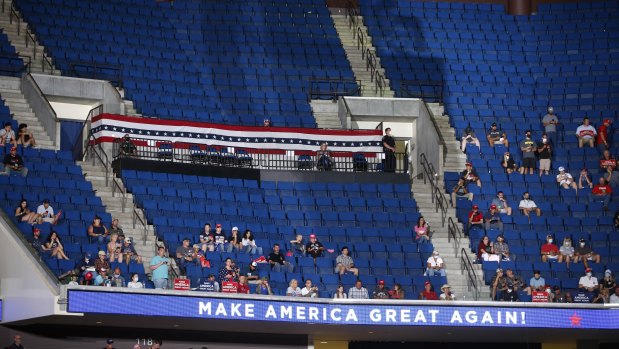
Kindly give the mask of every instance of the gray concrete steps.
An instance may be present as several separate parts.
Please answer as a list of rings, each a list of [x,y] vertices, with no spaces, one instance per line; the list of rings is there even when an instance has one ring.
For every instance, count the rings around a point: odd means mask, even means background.
[[[338,115],[338,104],[333,101],[329,100],[311,100],[310,104],[312,111],[317,123],[318,128],[329,129],[341,129],[342,125]]]

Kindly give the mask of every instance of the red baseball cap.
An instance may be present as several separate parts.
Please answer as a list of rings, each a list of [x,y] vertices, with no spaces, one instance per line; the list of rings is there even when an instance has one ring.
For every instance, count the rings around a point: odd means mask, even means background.
[[[606,119],[605,118],[604,123],[611,124],[612,124],[612,120],[610,119]]]
[[[10,151],[16,151],[17,149],[17,148],[13,146],[14,147],[11,147]]]
[[[220,224],[216,224],[216,228],[220,228],[223,226]]]
[[[385,284],[384,280],[379,280],[378,283],[380,285],[384,285]]]
[[[429,281],[425,281],[424,286],[431,285],[431,282]]]
[[[38,228],[34,228],[33,231],[33,233],[39,232],[40,234],[40,229]]]
[[[466,166],[472,166],[472,163],[468,162],[467,161]]]
[[[472,208],[474,209],[478,209],[479,208],[478,205],[473,205]]]
[[[585,272],[590,272],[593,270],[591,268],[587,268],[586,267]]]
[[[498,207],[494,204],[493,204],[489,207],[492,209],[496,209]]]
[[[316,238],[316,235],[315,234],[311,234],[309,237],[310,239],[315,238]]]

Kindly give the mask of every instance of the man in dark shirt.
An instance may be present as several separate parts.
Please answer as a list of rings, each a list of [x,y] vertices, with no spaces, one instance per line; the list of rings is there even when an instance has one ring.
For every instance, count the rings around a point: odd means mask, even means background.
[[[306,252],[310,255],[315,259],[322,256],[323,254],[324,248],[323,244],[318,241],[317,240],[316,235],[312,234],[309,236],[310,240],[311,241],[306,244]]]
[[[546,133],[542,134],[542,140],[538,146],[537,150],[539,157],[540,162],[539,171],[539,175],[542,176],[542,174],[549,175],[550,167],[551,163],[552,149],[552,145],[550,142]]]
[[[214,234],[213,235],[213,240],[215,244],[215,250],[220,252],[224,252],[225,248],[225,244],[227,241],[226,237],[222,230],[222,225],[220,224],[216,224],[216,229]]]
[[[23,345],[22,344],[22,339],[20,334],[16,334],[14,337],[14,342],[9,346],[5,348],[9,349],[24,349]]]
[[[198,260],[194,254],[193,249],[189,246],[190,238],[184,238],[181,246],[177,247],[176,252],[176,260],[180,271],[182,275],[186,275],[186,264],[190,263],[194,263]]]
[[[460,174],[460,178],[463,178],[465,182],[465,185],[468,185],[470,183],[476,183],[480,188],[481,186],[481,181],[476,171],[473,167],[472,163],[468,162],[466,164],[466,169],[461,172]]]
[[[274,244],[272,252],[268,257],[268,261],[273,271],[278,272],[282,271],[282,267],[286,268],[286,271],[293,273],[294,267],[290,262],[286,261],[284,255],[280,252],[280,248],[279,244]]]
[[[594,252],[590,246],[586,246],[586,241],[583,237],[579,241],[579,245],[576,247],[574,252],[575,256],[574,261],[577,262],[581,260],[586,268],[589,268],[588,261],[592,261],[599,264],[600,262],[600,255]]]
[[[121,154],[126,155],[136,155],[137,151],[137,149],[135,145],[131,140],[129,134],[125,134],[125,135],[122,139],[120,146]]]
[[[497,229],[502,232],[503,230],[503,224],[502,222],[498,211],[496,205],[493,204],[490,206],[490,210],[486,213],[484,217],[485,227],[486,230],[493,229]]]
[[[517,302],[519,301],[519,297],[518,292],[515,291],[514,288],[513,284],[509,283],[507,285],[507,289],[503,292],[501,297],[501,301],[510,302]]]
[[[13,172],[18,172],[24,177],[26,177],[28,173],[28,169],[24,166],[24,162],[21,156],[17,152],[17,147],[12,147],[9,154],[6,155],[3,162],[4,166],[4,172],[0,173],[2,175],[9,175]]]
[[[375,299],[388,299],[389,297],[389,290],[386,286],[385,288],[385,284],[384,280],[379,280],[377,285],[372,294],[372,298]]]
[[[243,274],[246,278],[249,284],[258,284],[262,281],[259,280],[259,272],[257,268],[258,264],[254,261],[252,261],[248,266],[247,270]]]
[[[385,156],[384,163],[384,172],[395,172],[396,165],[396,161],[395,152],[396,151],[395,144],[395,138],[391,136],[391,128],[385,128],[385,135],[382,139],[383,151]]]
[[[40,254],[43,254],[52,250],[47,248],[46,248],[44,244],[44,242],[40,237],[40,229],[34,227],[33,232],[33,239],[31,243],[32,247]]]

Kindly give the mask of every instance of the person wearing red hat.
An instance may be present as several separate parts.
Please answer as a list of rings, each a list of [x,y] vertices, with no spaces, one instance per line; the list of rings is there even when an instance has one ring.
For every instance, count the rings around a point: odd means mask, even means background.
[[[597,293],[599,286],[597,277],[595,277],[592,273],[592,269],[590,268],[586,268],[585,271],[585,275],[579,278],[579,290],[583,291],[584,292],[592,292]]]
[[[473,167],[472,163],[468,162],[466,164],[466,168],[465,170],[461,172],[460,177],[464,179],[466,186],[470,183],[476,183],[481,189],[481,181],[477,173],[473,168]]]
[[[372,294],[372,298],[375,299],[388,299],[389,297],[389,290],[385,285],[385,284],[384,280],[379,280],[376,287],[373,292]]]
[[[22,177],[26,177],[28,173],[28,168],[25,168],[23,158],[17,153],[17,149],[15,146],[11,148],[10,153],[5,156],[3,161],[4,167],[4,172],[0,173],[2,175],[9,175],[14,172],[21,174]]]
[[[425,281],[424,286],[424,291],[422,291],[419,295],[419,299],[422,300],[438,300],[438,296],[434,290],[432,285],[429,281]]]
[[[478,205],[473,205],[471,211],[469,212],[468,219],[467,231],[469,231],[474,228],[480,229],[484,228],[483,224],[484,224],[483,214],[479,211],[479,209]]]
[[[46,254],[51,252],[51,248],[48,248],[45,244],[40,237],[40,229],[34,227],[33,232],[33,238],[31,244],[32,247],[41,255]]]
[[[610,127],[611,123],[612,125],[612,120],[608,119],[604,119],[602,124],[598,128],[595,143],[598,150],[601,154],[605,150],[609,149],[611,146],[611,142],[608,135],[612,134]]]
[[[318,241],[316,235],[312,233],[309,237],[310,241],[307,243],[305,248],[308,255],[309,254],[310,255],[315,259],[322,256],[325,249],[322,243]]]
[[[502,232],[503,230],[503,223],[501,220],[501,218],[496,205],[492,204],[490,207],[489,211],[484,215],[484,225],[486,230],[495,229],[497,229]]]

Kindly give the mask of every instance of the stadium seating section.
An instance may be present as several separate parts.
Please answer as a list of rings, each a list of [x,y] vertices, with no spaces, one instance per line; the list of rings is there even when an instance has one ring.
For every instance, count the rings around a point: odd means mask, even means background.
[[[502,215],[506,238],[512,253],[517,256],[516,262],[500,263],[512,267],[527,280],[535,269],[540,269],[548,282],[570,289],[576,288],[575,282],[582,273],[582,266],[540,262],[540,246],[548,234],[553,234],[559,246],[566,235],[576,240],[584,237],[602,257],[602,263],[592,266],[597,276],[603,276],[604,266],[618,271],[619,242],[613,234],[612,215],[618,207],[617,191],[608,211],[603,211],[601,203],[588,201],[589,189],[575,190],[560,190],[555,181],[555,172],[549,176],[505,174],[499,161],[507,149],[520,164],[521,152],[518,145],[527,129],[533,130],[533,139],[540,140],[543,129],[541,119],[549,105],[553,106],[561,122],[552,167],[565,166],[577,178],[582,167],[587,167],[595,183],[602,173],[599,169],[597,149],[579,149],[573,134],[584,116],[589,116],[596,129],[605,118],[617,119],[619,107],[619,22],[614,20],[619,13],[619,4],[615,1],[541,5],[536,16],[508,16],[501,6],[463,3],[361,0],[361,11],[390,80],[396,89],[407,80],[444,81],[444,105],[459,136],[469,124],[481,140],[481,150],[469,145],[467,157],[479,174],[483,185],[481,189],[474,185],[468,187],[475,195],[475,202],[485,212],[498,191],[503,190],[511,207],[517,207],[523,193],[528,191],[542,210],[542,217],[532,217],[530,221],[515,210],[512,217]],[[484,136],[493,121],[508,133],[509,150],[502,146],[489,147]],[[466,200],[458,202],[458,217],[464,222],[472,204]],[[486,283],[490,282],[498,263],[486,263],[484,267]],[[451,189],[457,180],[458,173],[445,173],[446,188]],[[471,247],[474,251],[484,231],[471,234]],[[612,155],[619,156],[618,137],[615,131]],[[499,232],[488,231],[493,240]]]
[[[173,6],[149,0],[86,2],[77,0],[47,1],[20,0],[15,2],[64,74],[92,73],[93,67],[76,66],[71,63],[86,62],[99,64],[99,76],[116,79],[112,66],[122,66],[122,77],[127,99],[133,100],[138,111],[148,116],[231,124],[262,125],[263,118],[270,118],[274,126],[316,127],[308,101],[309,78],[354,78],[324,1],[314,0],[292,0],[268,2],[253,0],[241,2],[206,1],[192,0],[175,2]]]
[[[23,62],[21,58],[17,54],[14,47],[11,44],[6,34],[0,29],[0,75],[11,76],[21,76],[21,72],[23,71]]]

